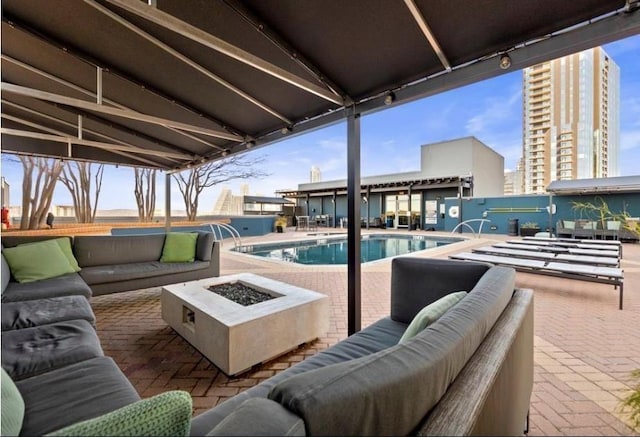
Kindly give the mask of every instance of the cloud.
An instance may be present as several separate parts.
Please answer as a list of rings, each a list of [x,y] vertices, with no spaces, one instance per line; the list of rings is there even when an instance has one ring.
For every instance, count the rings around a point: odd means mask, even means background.
[[[503,128],[506,121],[513,122],[519,127],[522,113],[516,109],[521,100],[521,89],[518,89],[505,96],[491,97],[484,100],[481,104],[482,108],[481,112],[468,119],[465,125],[466,131],[472,135],[480,136],[497,129]]]

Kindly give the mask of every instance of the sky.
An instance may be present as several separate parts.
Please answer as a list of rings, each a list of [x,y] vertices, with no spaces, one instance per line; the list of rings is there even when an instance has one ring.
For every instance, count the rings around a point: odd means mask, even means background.
[[[505,157],[505,170],[514,169],[521,155],[522,143],[522,71],[518,70],[498,77],[410,103],[392,107],[361,118],[361,176],[370,176],[420,170],[420,145],[470,136],[474,136]],[[323,181],[347,178],[347,134],[346,121],[248,152],[252,156],[262,156],[266,159],[261,169],[271,175],[263,179],[239,181],[205,190],[201,196],[199,214],[211,213],[221,190],[225,185],[238,195],[241,183],[248,183],[251,195],[274,196],[276,190],[297,188],[298,184],[310,182],[310,166],[319,166]],[[640,175],[640,36],[635,36],[602,46],[620,68],[620,149],[619,176]],[[135,209],[133,169],[106,165],[98,209]],[[20,165],[3,160],[2,174],[10,185],[11,206],[20,204],[22,178]],[[66,188],[59,183],[54,194],[53,205],[68,205],[72,203]],[[184,204],[175,181],[172,185],[172,209],[184,210]],[[157,181],[157,208],[164,209],[164,174]]]

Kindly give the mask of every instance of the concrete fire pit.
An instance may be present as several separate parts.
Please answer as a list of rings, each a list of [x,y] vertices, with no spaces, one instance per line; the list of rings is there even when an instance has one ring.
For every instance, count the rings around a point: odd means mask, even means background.
[[[255,365],[283,354],[326,333],[329,325],[329,298],[323,294],[248,273],[238,274],[171,285],[163,287],[161,297],[162,314],[163,320],[225,373],[232,376],[245,371]],[[240,305],[207,289],[212,285],[238,282],[276,298],[248,306]]]

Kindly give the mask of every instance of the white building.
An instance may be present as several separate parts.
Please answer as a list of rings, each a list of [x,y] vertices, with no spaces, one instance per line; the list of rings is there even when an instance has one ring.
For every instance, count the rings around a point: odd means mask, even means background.
[[[321,177],[321,173],[320,169],[316,166],[312,166],[310,172],[310,182],[312,183],[321,182],[322,178]]]

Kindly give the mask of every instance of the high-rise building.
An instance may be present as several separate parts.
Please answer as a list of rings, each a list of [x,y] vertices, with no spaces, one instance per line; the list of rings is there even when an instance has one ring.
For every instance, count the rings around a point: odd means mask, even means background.
[[[310,182],[312,183],[321,182],[321,173],[320,169],[316,166],[312,166],[310,172]]]
[[[544,193],[551,181],[618,176],[618,156],[620,124],[619,119],[619,66],[599,47],[523,69],[523,193]]]

